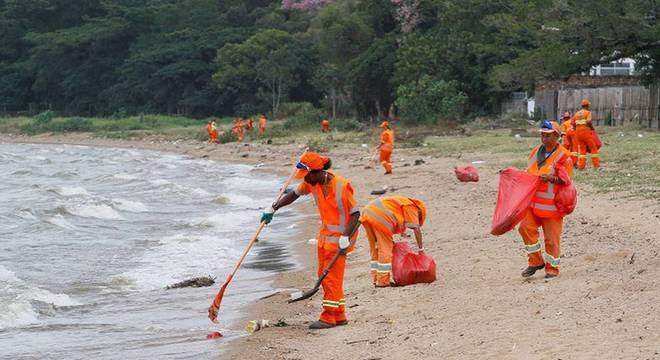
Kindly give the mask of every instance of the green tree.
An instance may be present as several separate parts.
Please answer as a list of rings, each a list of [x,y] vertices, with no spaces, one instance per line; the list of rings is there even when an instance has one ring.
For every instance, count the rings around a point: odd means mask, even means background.
[[[273,118],[276,117],[281,103],[295,86],[299,85],[301,81],[309,78],[314,58],[312,51],[308,48],[296,37],[286,32],[279,30],[266,30],[255,35],[240,44],[228,44],[218,51],[217,59],[218,69],[213,78],[221,92],[233,95],[239,99],[251,99],[268,103]]]
[[[442,118],[449,119],[455,119],[462,115],[467,98],[464,94],[457,90],[456,83],[442,80],[436,80],[428,75],[424,75],[418,80],[398,87],[396,104],[399,108],[404,122],[411,123],[436,123],[438,119]]]

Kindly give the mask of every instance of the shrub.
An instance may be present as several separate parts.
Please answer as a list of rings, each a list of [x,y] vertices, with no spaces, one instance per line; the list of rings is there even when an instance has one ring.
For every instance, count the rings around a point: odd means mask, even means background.
[[[467,96],[458,90],[456,83],[451,81],[437,80],[428,75],[424,75],[418,80],[402,85],[397,88],[397,97],[396,104],[401,111],[403,122],[412,123],[436,123],[439,118],[455,118],[459,116],[463,113],[463,107],[467,100]]]
[[[48,123],[53,119],[55,115],[53,111],[49,110],[44,112],[43,112],[35,116],[35,121],[42,124]]]

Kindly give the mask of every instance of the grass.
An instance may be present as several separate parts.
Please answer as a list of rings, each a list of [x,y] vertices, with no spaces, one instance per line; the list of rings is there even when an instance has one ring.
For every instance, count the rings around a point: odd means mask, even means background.
[[[614,128],[607,127],[597,129],[604,144],[601,154],[602,171],[594,171],[589,160],[586,171],[575,171],[574,177],[577,184],[590,184],[598,193],[622,192],[629,196],[660,199],[660,132],[636,127],[624,127]],[[526,165],[526,158],[533,147],[539,143],[538,137],[524,137],[516,138],[511,135],[510,130],[479,131],[469,136],[428,136],[423,141],[421,154],[441,156],[454,156],[473,153],[501,155],[496,163],[489,166],[502,168],[512,166],[523,169]]]
[[[600,150],[604,171],[596,172],[590,167],[585,171],[576,173],[575,179],[578,184],[590,184],[598,192],[624,192],[633,196],[660,199],[660,132],[634,127],[602,128],[598,129],[605,146]],[[457,158],[459,154],[479,153],[482,158],[494,154],[486,167],[525,167],[526,157],[539,140],[534,134],[530,136],[514,137],[510,129],[487,130],[475,123],[467,125],[478,130],[466,131],[460,128],[425,127],[396,127],[398,148],[416,148],[418,154]],[[57,133],[86,131],[95,136],[120,139],[141,138],[152,136],[160,136],[173,139],[207,140],[206,127],[207,119],[194,119],[182,117],[155,115],[144,115],[116,119],[108,118],[77,118],[47,117],[42,115],[32,118],[24,117],[0,118],[0,132],[34,135],[44,133]],[[246,133],[245,141],[264,141],[269,138],[274,145],[294,142],[307,144],[311,149],[321,152],[326,152],[340,144],[367,144],[371,148],[377,144],[381,129],[374,127],[360,128],[354,120],[346,119],[337,122],[338,131],[327,134],[320,133],[318,125],[296,119],[291,121],[269,121],[267,136],[260,136],[256,130]],[[232,118],[227,117],[216,120],[224,140],[228,142],[234,140],[230,131]]]

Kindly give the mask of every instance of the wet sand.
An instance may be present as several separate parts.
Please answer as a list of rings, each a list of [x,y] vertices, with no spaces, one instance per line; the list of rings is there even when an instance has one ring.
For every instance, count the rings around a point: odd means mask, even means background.
[[[356,251],[349,257],[345,285],[350,325],[322,331],[309,331],[306,326],[318,317],[322,295],[291,305],[286,304],[288,291],[264,299],[250,307],[246,319],[283,319],[291,326],[266,329],[236,340],[221,359],[432,359],[455,358],[538,359],[660,359],[660,269],[659,242],[660,204],[656,201],[629,198],[624,194],[602,194],[579,185],[578,209],[566,219],[562,242],[562,276],[546,283],[541,272],[526,281],[519,276],[527,262],[522,243],[516,230],[496,238],[488,233],[497,190],[497,170],[510,160],[500,154],[482,153],[463,154],[461,159],[417,156],[415,149],[394,150],[394,175],[385,177],[380,169],[363,169],[370,155],[366,149],[348,144],[330,150],[336,172],[351,180],[361,207],[374,197],[368,192],[387,186],[402,189],[394,193],[426,200],[429,218],[423,229],[426,251],[438,262],[438,281],[432,284],[382,289],[372,288],[368,271],[368,243],[361,232]],[[9,141],[68,143],[96,146],[129,147],[175,152],[197,157],[262,165],[263,170],[286,175],[302,147],[299,143],[277,146],[260,144],[250,147],[239,145],[209,145],[196,142],[122,141],[90,138],[82,136],[14,138]],[[312,217],[301,230],[301,259],[307,259],[308,270],[289,272],[276,276],[276,287],[308,289],[315,280],[314,248],[302,242],[316,234],[317,221]],[[453,174],[453,166],[485,159],[478,167],[481,177],[480,183],[458,183]],[[414,166],[414,159],[424,159],[426,164]]]

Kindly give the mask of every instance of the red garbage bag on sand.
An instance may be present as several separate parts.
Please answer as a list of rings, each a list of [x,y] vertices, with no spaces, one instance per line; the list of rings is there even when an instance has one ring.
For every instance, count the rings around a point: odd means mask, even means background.
[[[460,168],[456,167],[454,169],[457,179],[462,182],[479,182],[479,176],[476,168],[470,164],[466,166]]]
[[[571,214],[574,210],[576,206],[577,200],[577,191],[565,168],[563,166],[559,166],[557,172],[557,176],[565,183],[562,185],[558,185],[557,193],[555,196],[555,205],[559,211],[566,215]]]
[[[428,255],[421,255],[411,252],[410,245],[406,242],[399,242],[394,244],[392,264],[392,272],[394,280],[397,285],[409,285],[419,283],[430,283],[436,280],[436,264],[433,258]]]
[[[534,195],[541,182],[540,177],[511,167],[501,171],[497,201],[492,221],[491,234],[496,235],[501,235],[509,231],[522,221],[530,207]]]

